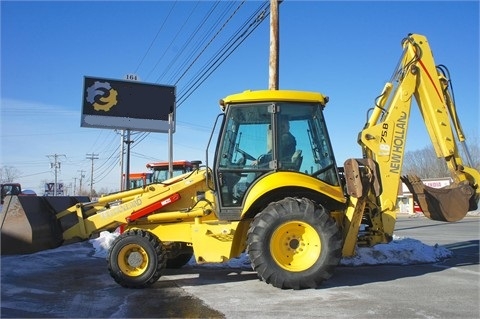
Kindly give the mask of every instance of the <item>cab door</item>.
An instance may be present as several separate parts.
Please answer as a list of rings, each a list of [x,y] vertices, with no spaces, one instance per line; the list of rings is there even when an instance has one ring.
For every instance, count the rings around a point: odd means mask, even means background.
[[[219,198],[219,202],[223,208],[222,212],[230,211],[233,216],[240,216],[240,210],[246,190],[253,180],[255,175],[265,173],[271,170],[268,166],[261,169],[254,167],[254,163],[260,155],[271,152],[273,142],[272,139],[272,122],[274,106],[270,103],[262,103],[260,104],[247,104],[229,106],[225,116],[215,159],[214,167],[217,176],[216,183],[217,194]]]

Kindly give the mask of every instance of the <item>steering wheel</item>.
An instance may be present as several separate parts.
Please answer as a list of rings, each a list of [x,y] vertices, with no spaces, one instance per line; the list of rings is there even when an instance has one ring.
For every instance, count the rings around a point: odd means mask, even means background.
[[[327,165],[327,166],[316,171],[312,174],[309,175],[313,176],[317,176],[325,172],[330,169],[335,165],[331,164],[329,165]]]
[[[236,151],[243,155],[245,158],[251,161],[255,161],[256,159],[256,158],[242,150],[238,148],[237,149]]]

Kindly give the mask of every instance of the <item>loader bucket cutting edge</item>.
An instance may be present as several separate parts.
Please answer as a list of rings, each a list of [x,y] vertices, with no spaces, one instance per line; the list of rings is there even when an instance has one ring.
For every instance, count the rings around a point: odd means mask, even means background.
[[[475,191],[467,182],[457,183],[441,188],[433,188],[426,185],[415,175],[400,177],[412,194],[415,201],[417,202],[425,216],[430,219],[438,221],[453,222],[463,219],[469,211],[475,209]]]
[[[1,255],[7,255],[26,254],[54,248],[61,246],[63,242],[63,229],[67,229],[71,224],[76,223],[75,219],[56,220],[56,214],[72,206],[81,201],[88,201],[88,197],[69,197],[65,196],[55,197],[29,196],[7,196],[4,203],[0,217],[1,223]]]

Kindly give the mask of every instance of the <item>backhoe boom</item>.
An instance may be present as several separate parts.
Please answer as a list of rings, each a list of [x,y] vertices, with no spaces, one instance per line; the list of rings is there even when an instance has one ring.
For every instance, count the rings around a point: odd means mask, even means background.
[[[437,68],[426,37],[416,34],[411,34],[401,42],[404,49],[398,69],[394,73],[392,80],[387,83],[375,106],[371,115],[360,135],[359,141],[365,158],[370,158],[377,162],[383,190],[379,198],[378,203],[384,213],[392,216],[398,192],[398,186],[400,179],[407,185],[426,216],[432,219],[446,221],[455,221],[463,218],[476,202],[480,193],[479,187],[480,175],[476,169],[465,165],[457,144],[466,140],[461,128],[447,78],[442,66]],[[454,181],[447,189],[439,190],[424,186],[418,177],[414,176],[401,177],[412,100],[414,96],[437,156],[444,159]],[[390,234],[393,230],[389,227],[385,231]],[[467,162],[471,165],[466,151]]]

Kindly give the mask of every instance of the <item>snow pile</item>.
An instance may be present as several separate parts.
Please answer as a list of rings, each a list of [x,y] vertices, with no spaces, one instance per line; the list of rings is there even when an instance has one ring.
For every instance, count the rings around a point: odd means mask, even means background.
[[[428,263],[432,263],[440,261],[453,256],[452,252],[446,248],[442,247],[437,244],[433,246],[426,245],[416,239],[400,237],[393,235],[393,241],[387,244],[379,244],[372,247],[361,247],[357,248],[356,255],[352,257],[346,257],[341,260],[340,265],[347,266],[378,265],[402,265]],[[186,266],[197,267],[222,268],[244,269],[251,270],[251,265],[247,254],[243,253],[239,258],[234,258],[224,263],[208,263],[200,265],[196,263],[193,257]],[[93,256],[101,258],[106,258],[108,254],[108,250],[112,243],[119,234],[118,230],[112,233],[105,231],[101,232],[99,238],[88,240],[93,245],[95,252]]]
[[[393,236],[393,241],[387,244],[379,244],[372,247],[361,247],[357,248],[356,255],[352,257],[347,257],[342,259],[340,264],[347,266],[374,265],[393,264],[400,265],[428,263],[432,263],[452,257],[453,253],[448,249],[437,244],[433,246],[426,245],[420,241],[415,239],[396,236]]]
[[[112,244],[114,240],[118,237],[120,233],[118,229],[113,232],[103,231],[99,234],[99,237],[94,239],[90,239],[89,241],[93,246],[95,251],[93,255],[94,257],[105,258],[108,256],[108,251]]]

